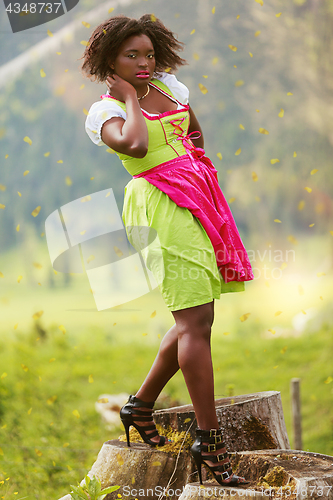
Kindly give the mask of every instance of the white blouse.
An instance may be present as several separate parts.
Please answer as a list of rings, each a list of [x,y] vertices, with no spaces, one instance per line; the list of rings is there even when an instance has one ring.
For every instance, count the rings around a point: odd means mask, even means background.
[[[114,100],[100,100],[100,101],[93,103],[89,110],[89,112],[85,122],[85,129],[92,142],[99,146],[105,145],[101,138],[101,130],[104,123],[108,120],[114,117],[120,117],[126,120],[127,114]],[[155,77],[168,87],[176,99],[182,104],[188,104],[189,100],[189,90],[184,84],[178,81],[175,75],[164,72]],[[154,114],[144,112],[154,117]],[[178,110],[181,106],[178,103]]]

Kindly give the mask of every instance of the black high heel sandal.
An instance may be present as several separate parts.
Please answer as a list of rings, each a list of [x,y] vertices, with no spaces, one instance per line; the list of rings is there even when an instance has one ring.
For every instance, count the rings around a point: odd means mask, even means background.
[[[167,441],[166,436],[160,436],[160,440],[156,443],[150,439],[159,435],[152,417],[152,410],[155,402],[145,402],[131,395],[127,403],[120,409],[120,418],[125,428],[127,440],[127,446],[130,447],[129,429],[132,425],[139,433],[144,442],[152,446],[163,446]],[[153,425],[140,426],[135,423],[137,421],[146,422],[151,421]],[[151,411],[140,410],[140,408],[149,408]],[[148,434],[145,431],[155,431]]]
[[[191,448],[191,452],[196,464],[198,471],[201,486],[202,484],[201,464],[204,464],[212,473],[217,482],[221,485],[226,486],[236,486],[250,483],[242,477],[237,476],[233,473],[231,465],[229,461],[220,465],[213,466],[209,466],[206,462],[218,463],[229,458],[229,454],[226,452],[222,454],[215,455],[202,453],[205,452],[211,453],[217,450],[225,448],[225,444],[222,440],[222,433],[221,429],[204,430],[198,429],[196,431],[196,439]],[[230,478],[232,479],[229,481],[225,481]],[[218,472],[222,474],[216,474],[215,472]]]

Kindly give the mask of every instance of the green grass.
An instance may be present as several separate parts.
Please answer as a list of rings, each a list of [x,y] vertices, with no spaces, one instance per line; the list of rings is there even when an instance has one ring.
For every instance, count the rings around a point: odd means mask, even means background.
[[[78,483],[90,469],[104,441],[117,437],[123,431],[119,428],[112,432],[106,430],[94,405],[100,393],[135,392],[151,366],[162,336],[174,323],[158,290],[116,308],[98,312],[85,275],[74,276],[70,287],[64,289],[61,274],[56,275],[55,289],[47,288],[47,256],[38,248],[31,261],[42,263],[42,268],[31,267],[30,286],[21,261],[17,255],[0,257],[0,270],[5,275],[1,280],[0,305],[1,320],[0,343],[0,480],[0,498],[57,499],[69,492],[69,485]],[[301,379],[303,450],[333,455],[333,371],[332,367],[333,347],[331,303],[333,299],[332,270],[322,267],[330,244],[301,241],[296,261],[288,264],[280,280],[261,278],[246,285],[246,293],[226,294],[216,301],[212,343],[216,398],[231,394],[237,395],[270,390],[280,390],[288,433],[292,444],[290,400],[290,381],[294,376]],[[166,385],[165,392],[183,404],[191,402],[180,372]],[[308,319],[306,326],[297,330],[296,318],[300,326],[302,319]],[[31,316],[38,311],[44,312],[37,321]],[[251,313],[243,323],[239,317]],[[325,271],[326,275],[318,278],[317,273]],[[17,275],[23,275],[21,282],[17,282]],[[59,328],[60,324],[66,328],[65,334]],[[88,382],[91,374],[94,382]]]

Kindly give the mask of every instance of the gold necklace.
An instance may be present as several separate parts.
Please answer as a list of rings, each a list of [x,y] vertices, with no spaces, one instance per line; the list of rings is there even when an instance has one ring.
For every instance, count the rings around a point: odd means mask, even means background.
[[[149,94],[150,90],[150,88],[148,84],[148,89],[146,93],[142,96],[140,97],[138,97],[138,101],[139,101],[144,98]]]

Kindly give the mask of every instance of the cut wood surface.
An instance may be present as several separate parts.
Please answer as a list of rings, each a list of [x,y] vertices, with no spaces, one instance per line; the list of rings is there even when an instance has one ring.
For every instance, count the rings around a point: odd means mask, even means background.
[[[216,411],[220,426],[223,430],[223,435],[228,451],[234,451],[264,449],[274,449],[279,448],[290,449],[289,441],[284,418],[280,393],[276,391],[268,391],[219,399],[215,401]],[[195,430],[197,426],[193,406],[187,405],[154,412],[154,421],[165,428],[170,427],[178,432],[186,431],[191,425],[190,433],[192,438],[195,439]]]

